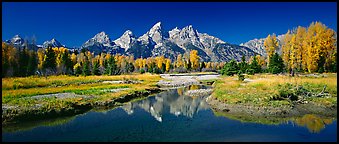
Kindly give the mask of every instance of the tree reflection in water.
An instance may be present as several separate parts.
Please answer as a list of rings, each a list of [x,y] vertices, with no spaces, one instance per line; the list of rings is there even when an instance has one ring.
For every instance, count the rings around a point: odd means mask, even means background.
[[[325,126],[330,124],[334,122],[332,121],[335,119],[327,118],[322,118],[316,115],[312,114],[307,114],[302,117],[298,118],[297,118],[291,121],[300,126],[306,127],[309,131],[309,132],[314,133],[319,133],[323,128],[324,130]]]

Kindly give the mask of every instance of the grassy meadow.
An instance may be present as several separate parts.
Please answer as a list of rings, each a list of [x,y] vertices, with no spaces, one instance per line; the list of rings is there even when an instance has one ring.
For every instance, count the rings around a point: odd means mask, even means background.
[[[246,75],[244,81],[239,81],[237,76],[230,77],[228,76],[223,76],[218,80],[214,84],[214,91],[212,96],[223,102],[231,104],[250,104],[258,106],[271,106],[275,107],[284,106],[291,106],[293,103],[293,97],[300,99],[302,97],[304,100],[304,102],[312,102],[323,105],[328,106],[332,106],[337,104],[337,73],[326,73],[317,77],[313,76],[301,75],[293,77],[285,75],[260,74],[252,75]],[[325,96],[316,96],[316,94],[323,92]],[[326,87],[324,91],[323,90],[325,85]]]
[[[4,78],[2,80],[2,105],[6,107],[13,107],[5,112],[5,117],[3,111],[3,122],[9,120],[19,115],[23,115],[31,113],[39,114],[43,115],[52,111],[56,112],[73,110],[75,105],[94,105],[101,102],[103,103],[112,101],[113,100],[131,94],[146,92],[149,89],[156,88],[156,83],[161,79],[159,75],[151,74],[145,73],[147,74],[136,74],[112,76],[78,76],[80,77],[63,75],[58,76],[42,77],[36,77]],[[85,97],[78,97],[56,98],[54,97],[30,98],[34,96],[46,94],[54,94],[56,93],[73,93],[78,95],[82,95]],[[139,83],[109,83],[112,81],[136,81]],[[115,89],[122,89],[121,91],[113,92],[111,91]]]

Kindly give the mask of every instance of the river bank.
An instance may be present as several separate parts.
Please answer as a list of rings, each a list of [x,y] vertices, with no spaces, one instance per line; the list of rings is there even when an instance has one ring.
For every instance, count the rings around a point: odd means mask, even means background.
[[[317,77],[291,77],[280,75],[271,75],[261,74],[263,75],[248,76],[244,81],[240,81],[235,77],[223,77],[213,84],[214,90],[212,94],[206,100],[206,101],[216,113],[241,120],[250,121],[269,121],[273,122],[283,118],[301,117],[307,114],[315,114],[321,117],[337,117],[337,99],[336,78],[336,74],[327,74]]]

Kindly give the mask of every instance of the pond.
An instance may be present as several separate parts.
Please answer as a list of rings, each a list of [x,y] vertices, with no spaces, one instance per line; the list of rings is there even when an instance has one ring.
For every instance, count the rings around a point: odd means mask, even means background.
[[[230,118],[216,114],[205,101],[206,96],[202,97],[193,97],[187,96],[183,93],[190,89],[206,88],[206,86],[198,86],[173,89],[148,97],[144,99],[127,103],[120,107],[108,110],[102,112],[92,111],[80,115],[52,120],[39,122],[22,123],[2,128],[2,141],[71,141],[152,141],[169,141],[171,142],[182,141],[186,142],[193,141],[266,141],[285,142],[290,141],[312,142],[337,141],[337,119],[329,119],[323,120],[316,116],[312,115],[308,115],[300,119],[282,122],[278,124],[266,124],[246,122],[239,120]]]

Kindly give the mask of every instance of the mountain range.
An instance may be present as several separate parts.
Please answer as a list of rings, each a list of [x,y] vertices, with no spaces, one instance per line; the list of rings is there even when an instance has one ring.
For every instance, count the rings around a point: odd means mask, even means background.
[[[266,53],[263,46],[264,38],[251,40],[245,43],[238,45],[228,43],[218,38],[205,33],[201,33],[194,29],[192,25],[189,25],[182,28],[175,27],[174,29],[168,31],[163,28],[161,22],[159,22],[154,25],[144,34],[138,37],[130,30],[126,30],[118,39],[114,40],[110,39],[109,35],[104,32],[105,31],[100,32],[82,44],[82,45],[79,49],[83,48],[87,49],[95,54],[99,54],[101,52],[109,52],[116,55],[118,53],[124,55],[134,56],[134,58],[143,58],[161,56],[175,60],[178,55],[186,53],[192,50],[197,50],[202,61],[213,61],[217,62],[224,61],[229,61],[233,59],[240,61],[243,54],[247,59],[251,56],[258,54],[265,55]],[[56,47],[67,47],[55,39],[49,41],[45,41],[42,45],[37,45],[28,47],[32,49],[40,48],[45,48],[49,46]],[[17,47],[20,47],[24,46],[25,42],[18,34],[10,40],[4,42],[10,43]],[[278,40],[282,39],[283,35],[280,35],[276,37]]]

